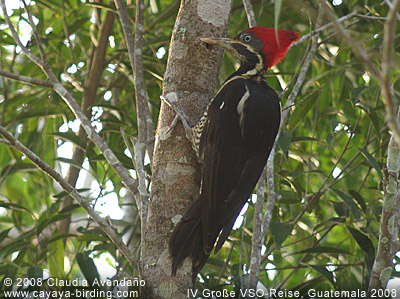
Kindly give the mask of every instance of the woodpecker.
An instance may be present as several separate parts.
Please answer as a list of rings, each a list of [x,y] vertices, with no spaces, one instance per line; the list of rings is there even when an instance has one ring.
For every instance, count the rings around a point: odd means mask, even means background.
[[[253,27],[242,32],[232,39],[224,38],[201,38],[201,41],[211,46],[219,46],[233,53],[241,62],[239,69],[227,78],[207,108],[203,116],[195,127],[189,129],[188,137],[192,143],[193,148],[202,164],[201,186],[199,195],[174,229],[169,242],[169,249],[172,262],[172,275],[176,275],[177,270],[186,258],[191,258],[193,284],[197,276],[205,264],[213,249],[215,254],[219,251],[231,232],[233,225],[241,210],[253,191],[267,160],[279,129],[281,114],[280,100],[277,94],[264,80],[265,72],[284,57],[291,44],[299,38],[298,32],[262,27]]]

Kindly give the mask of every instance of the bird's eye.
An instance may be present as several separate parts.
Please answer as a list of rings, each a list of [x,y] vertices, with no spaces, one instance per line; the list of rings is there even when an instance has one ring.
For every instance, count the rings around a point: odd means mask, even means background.
[[[245,42],[250,42],[252,38],[251,37],[250,35],[245,35],[244,34],[243,39]]]

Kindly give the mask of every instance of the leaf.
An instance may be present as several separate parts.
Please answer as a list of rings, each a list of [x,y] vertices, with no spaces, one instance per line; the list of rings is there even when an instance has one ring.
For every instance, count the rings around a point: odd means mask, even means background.
[[[278,144],[284,153],[286,157],[288,156],[288,152],[290,147],[291,141],[291,132],[287,130],[286,130],[282,132],[281,133],[278,140]]]
[[[81,270],[83,274],[87,280],[89,285],[92,285],[96,278],[99,282],[99,274],[94,262],[92,258],[89,257],[87,252],[81,252],[77,254],[77,261]]]
[[[69,25],[69,28],[68,33],[71,34],[75,33],[75,32],[83,27],[85,23],[89,22],[90,18],[86,17],[78,19],[76,19],[74,23]]]
[[[326,266],[316,265],[310,265],[308,264],[307,266],[313,269],[319,273],[323,276],[334,286],[335,286],[335,284],[333,274],[332,272],[327,270]]]
[[[43,277],[43,270],[42,268],[37,266],[38,267],[32,267],[28,268],[27,274],[28,278],[30,278],[34,279],[35,282],[39,282],[38,278],[39,279],[42,279]],[[35,283],[31,286],[33,290],[39,291],[41,288],[41,284],[39,283]]]
[[[351,190],[348,191],[349,193],[356,201],[361,207],[364,212],[366,212],[367,206],[366,208],[366,204],[364,200],[360,194],[356,191],[351,189]]]
[[[64,191],[62,191],[58,193],[53,195],[54,198],[58,199],[65,198],[63,197],[68,196],[68,192]],[[76,190],[80,193],[86,192],[92,189],[89,188],[81,188]]]
[[[12,203],[4,202],[5,201],[0,201],[0,207],[17,211],[22,211],[26,212],[31,213],[30,210],[21,205]]]
[[[29,269],[28,267],[27,276],[30,278],[43,278],[43,269],[40,267],[30,267]]]
[[[3,30],[2,29],[0,36],[0,44],[7,45],[5,44],[10,45],[14,45],[15,43],[14,39],[8,34]],[[1,25],[1,21],[0,23]],[[0,86],[1,88],[1,84]]]
[[[134,167],[131,159],[128,157],[122,152],[118,152],[114,151],[114,153],[120,162],[129,169],[134,169]],[[94,162],[105,161],[104,155],[100,154],[93,157],[92,157],[91,161]]]
[[[87,143],[84,143],[82,139],[77,135],[71,131],[66,131],[68,132],[55,132],[47,135],[58,137],[63,140],[68,141],[79,147],[79,148],[84,150],[87,147]]]
[[[344,201],[342,202],[333,202],[334,209],[335,211],[338,215],[339,216],[345,217],[349,217],[350,214],[349,207]]]
[[[21,163],[16,163],[11,166],[11,164],[9,167],[5,167],[1,172],[1,175],[4,175],[4,173],[9,173],[9,174],[13,173],[22,172],[32,171],[36,171],[39,169],[32,163],[25,163],[19,162]]]
[[[351,253],[345,250],[338,248],[334,247],[318,246],[319,247],[314,247],[310,248],[297,252],[296,252],[292,254],[303,253],[319,253],[336,254],[345,254],[350,255]]]
[[[60,108],[53,108],[43,107],[45,108],[37,109],[31,109],[26,111],[22,111],[16,115],[15,114],[14,120],[21,121],[27,120],[32,118],[36,119],[45,115],[47,116],[54,115],[61,115],[65,112],[64,111],[59,109]]]
[[[105,242],[110,240],[106,237],[105,236],[92,233],[86,233],[83,235],[81,235],[77,237],[78,240],[82,242],[85,241],[91,242],[92,241],[101,241]]]
[[[56,215],[49,218],[46,218],[37,225],[36,232],[38,236],[43,230],[44,229],[52,223],[53,223],[66,218],[70,216],[69,214],[65,213],[63,214],[56,214]]]
[[[18,256],[13,260],[13,264],[14,263],[17,265],[22,265],[26,262],[24,260],[26,253],[27,253],[29,248],[27,247],[23,247],[25,248],[20,248],[18,252]]]
[[[374,127],[376,134],[380,134],[379,133],[381,129],[380,121],[378,115],[379,117],[378,113],[372,112],[370,113],[367,114],[367,115],[371,121]]]
[[[97,3],[84,3],[84,5],[90,6],[103,9],[114,12],[114,13],[118,13],[117,12],[112,6],[105,4],[99,3],[95,2]]]
[[[297,125],[302,124],[304,119],[306,115],[316,103],[315,99],[313,97],[309,97],[298,105],[296,105],[296,107],[293,113],[289,119],[289,130],[293,132]]]
[[[313,170],[304,171],[300,171],[290,172],[285,175],[288,177],[293,177],[293,178],[298,176],[306,174],[321,173],[323,174],[324,172],[322,170],[316,169],[311,169]]]
[[[281,192],[280,190],[281,199],[278,201],[282,204],[297,204],[299,203],[301,199],[298,195],[298,194],[292,191],[286,190],[282,190]]]
[[[9,228],[0,232],[0,240],[4,240],[8,235],[9,231],[10,233],[11,228]]]
[[[30,245],[30,243],[26,241],[19,241],[12,243],[0,249],[0,254],[2,255],[2,259],[3,258],[12,253],[17,252],[18,252],[23,248]]]
[[[347,227],[347,228],[355,240],[364,253],[366,264],[370,277],[375,257],[375,249],[372,242],[369,237],[358,230],[355,229],[350,227]]]
[[[57,234],[57,235],[51,238],[46,242],[47,244],[58,241],[59,240],[68,239],[72,237],[76,237],[78,235],[74,234]]]
[[[58,157],[53,160],[68,164],[72,165],[77,168],[80,169],[84,169],[82,165],[80,165],[75,161],[72,159],[62,157]]]
[[[368,116],[370,113],[371,109],[367,103],[363,102],[359,101],[361,102],[357,102],[355,106],[360,108],[366,112],[367,112]]]
[[[50,277],[61,278],[65,277],[64,276],[64,240],[60,239],[56,241],[51,243],[48,243],[49,252],[48,261],[49,265]]]
[[[383,179],[383,175],[380,167],[376,160],[372,155],[368,153],[366,149],[361,148],[357,147],[357,148],[364,156],[368,161],[375,169],[377,171],[379,176],[382,181]]]
[[[359,207],[358,206],[349,195],[344,192],[340,190],[334,189],[332,187],[331,191],[332,190],[349,206],[352,212],[352,213],[356,220],[359,220],[361,216],[361,211]]]
[[[80,206],[79,204],[71,204],[64,208],[59,212],[60,214],[67,213],[71,214],[70,211],[72,211],[81,207]]]
[[[332,116],[332,115],[334,116],[340,113],[341,112],[337,109],[333,107],[329,107],[331,106],[327,107],[322,111],[321,116],[323,117]]]
[[[339,224],[339,225],[346,222],[346,220],[344,218],[340,217],[334,217],[332,218],[331,218],[326,221],[319,224],[314,227],[314,231],[317,231],[319,228],[327,226],[331,226],[334,225]]]
[[[354,105],[358,103],[361,96],[369,87],[370,86],[359,86],[361,87],[354,88],[351,93],[352,93],[352,101]]]
[[[306,136],[293,136],[291,137],[291,141],[292,143],[299,142],[308,142],[306,141],[320,142],[326,144],[326,142],[317,138]]]
[[[271,220],[270,227],[270,231],[275,244],[278,250],[280,249],[282,244],[289,235],[290,235],[293,228],[293,224],[291,223],[284,223],[272,222]]]

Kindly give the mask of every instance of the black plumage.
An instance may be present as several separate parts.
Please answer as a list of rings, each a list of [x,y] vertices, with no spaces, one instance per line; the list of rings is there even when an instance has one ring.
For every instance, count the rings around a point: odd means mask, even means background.
[[[170,253],[172,260],[172,273],[175,275],[178,268],[183,262],[185,258],[190,257],[192,261],[193,282],[206,262],[217,240],[214,252],[217,253],[227,239],[242,208],[250,196],[265,165],[275,140],[280,125],[280,102],[277,93],[264,81],[263,74],[267,68],[275,62],[271,57],[266,58],[265,47],[266,37],[259,37],[259,31],[270,28],[257,27],[246,30],[232,40],[222,39],[203,39],[205,42],[225,47],[234,52],[241,60],[241,67],[227,79],[207,108],[207,110],[197,126],[192,129],[192,136],[191,140],[202,164],[202,179],[199,197],[194,201],[175,228],[170,240]],[[294,34],[289,43],[278,54],[283,57],[292,41],[299,36],[289,31],[282,32]]]

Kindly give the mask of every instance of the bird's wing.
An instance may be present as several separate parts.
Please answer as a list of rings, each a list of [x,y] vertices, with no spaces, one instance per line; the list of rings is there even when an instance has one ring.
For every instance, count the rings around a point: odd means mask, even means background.
[[[228,236],[234,222],[240,210],[250,195],[264,166],[270,150],[274,141],[277,129],[276,121],[279,126],[279,102],[275,92],[272,93],[274,100],[271,115],[278,113],[278,117],[268,115],[270,108],[265,98],[265,90],[261,90],[248,79],[238,78],[231,81],[222,88],[208,108],[208,114],[207,121],[204,127],[200,142],[200,153],[204,156],[201,191],[202,205],[202,230],[204,250],[206,254],[210,253],[220,232],[224,227],[224,239],[221,246]],[[243,117],[238,110],[238,105],[244,97],[248,97],[242,111]],[[270,135],[267,131],[273,131]],[[271,121],[276,123],[270,125]],[[250,94],[246,94],[250,89]]]

